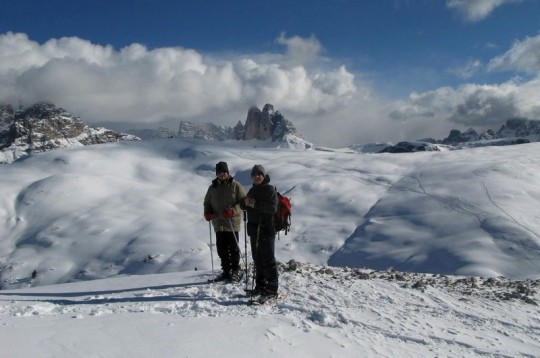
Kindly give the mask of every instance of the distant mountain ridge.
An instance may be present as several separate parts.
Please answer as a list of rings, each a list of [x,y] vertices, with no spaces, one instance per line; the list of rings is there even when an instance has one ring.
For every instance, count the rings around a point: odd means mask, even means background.
[[[236,138],[233,128],[229,127],[221,126],[211,123],[197,124],[185,121],[181,121],[179,127],[177,134],[178,137],[187,138],[193,138],[205,140],[217,140],[219,141],[235,139],[243,139],[241,138]]]
[[[533,142],[540,141],[540,120],[530,120],[523,118],[511,118],[506,121],[506,123],[496,132],[490,129],[479,134],[476,130],[470,128],[464,132],[455,129],[450,132],[449,136],[441,141],[442,144],[456,145],[457,144],[481,141],[487,141],[501,139],[517,139],[521,138],[524,142]]]
[[[272,146],[302,149],[312,148],[312,144],[305,141],[292,122],[288,120],[270,104],[266,104],[262,111],[254,106],[249,109],[245,124],[239,121],[235,127],[220,126],[212,123],[198,124],[181,120],[178,132],[162,127],[155,129],[137,129],[129,130],[129,134],[118,132],[101,127],[90,127],[78,117],[71,114],[62,108],[50,103],[40,102],[28,107],[22,107],[16,110],[10,105],[0,104],[0,164],[9,163],[29,155],[54,149],[76,147],[125,140],[132,140],[180,137],[222,141],[229,140],[258,140],[270,142]]]
[[[9,163],[34,153],[42,152],[54,149],[75,147],[126,140],[184,137],[213,141],[240,140],[254,140],[265,141],[268,146],[302,149],[314,148],[313,144],[305,141],[292,122],[288,120],[270,104],[266,104],[261,110],[255,106],[250,107],[244,124],[239,120],[235,127],[222,126],[211,123],[199,124],[181,121],[177,132],[163,127],[156,129],[138,129],[127,131],[131,134],[121,133],[101,127],[90,127],[79,118],[50,103],[38,103],[15,111],[11,105],[0,105],[0,164]],[[471,128],[463,132],[454,128],[445,139],[439,140],[428,138],[411,141],[403,141],[394,145],[390,143],[373,143],[349,146],[355,151],[369,153],[393,153],[450,150],[486,146],[501,146],[527,143],[540,141],[540,120],[532,120],[524,118],[511,118],[497,131],[490,129],[480,133]]]
[[[256,105],[249,108],[244,125],[240,119],[234,127],[222,126],[211,123],[198,124],[186,121],[180,121],[178,133],[166,128],[159,128],[156,130],[145,129],[139,130],[136,129],[127,131],[144,139],[167,138],[176,137],[189,138],[193,138],[212,141],[239,140],[253,140],[270,141],[278,146],[282,146],[298,148],[311,148],[312,144],[305,141],[292,122],[286,119],[280,112],[275,110],[273,104],[266,104],[261,111]]]
[[[140,140],[140,138],[130,134],[121,133],[101,127],[90,127],[78,117],[71,114],[62,108],[49,103],[37,103],[31,106],[15,111],[11,105],[0,105],[0,164],[9,163],[32,154],[60,148],[67,148],[127,140]]]
[[[470,128],[463,132],[457,129],[451,130],[448,136],[442,140],[438,140],[431,138],[426,138],[413,141],[403,141],[394,145],[386,143],[374,143],[363,145],[354,145],[349,147],[359,152],[374,153],[397,153],[427,151],[439,151],[442,149],[447,149],[451,150],[487,146],[500,146],[520,144],[540,141],[540,120],[531,120],[524,118],[510,118],[501,127],[497,132],[491,129],[478,133],[475,129]]]

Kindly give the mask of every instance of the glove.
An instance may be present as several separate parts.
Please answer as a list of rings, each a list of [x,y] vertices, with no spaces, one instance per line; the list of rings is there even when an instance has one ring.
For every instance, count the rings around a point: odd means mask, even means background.
[[[231,208],[229,208],[225,210],[222,215],[223,215],[223,217],[227,219],[231,218],[235,215],[235,211]]]
[[[209,221],[213,220],[214,216],[212,214],[205,212],[204,214],[204,218],[207,220],[205,221]]]
[[[247,207],[251,207],[254,208],[255,206],[255,200],[253,198],[245,196],[247,197],[244,198],[244,202]]]

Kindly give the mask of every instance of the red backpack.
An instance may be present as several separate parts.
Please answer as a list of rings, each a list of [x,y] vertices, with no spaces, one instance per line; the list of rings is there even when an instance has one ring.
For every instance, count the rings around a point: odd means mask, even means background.
[[[285,236],[290,229],[291,223],[291,212],[292,206],[289,198],[282,195],[277,191],[277,198],[278,202],[277,209],[274,219],[274,225],[276,232],[285,231]]]

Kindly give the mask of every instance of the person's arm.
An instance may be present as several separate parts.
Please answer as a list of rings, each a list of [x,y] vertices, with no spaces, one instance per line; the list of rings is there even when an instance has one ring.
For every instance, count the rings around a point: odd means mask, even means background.
[[[243,199],[246,195],[245,191],[243,187],[240,183],[237,183],[236,190],[235,200],[236,204],[234,205],[235,213],[237,210],[237,205],[239,206],[241,210],[245,210],[247,209],[243,207],[244,203],[244,201]]]
[[[211,203],[211,196],[210,189],[209,187],[205,196],[203,205],[204,207],[204,211],[205,213],[214,214],[214,210]]]

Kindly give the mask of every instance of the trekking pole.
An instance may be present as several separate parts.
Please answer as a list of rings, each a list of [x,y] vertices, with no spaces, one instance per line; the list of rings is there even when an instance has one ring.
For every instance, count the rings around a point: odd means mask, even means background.
[[[250,294],[250,300],[253,300],[253,292],[255,288],[256,270],[257,261],[258,257],[258,247],[260,228],[260,222],[257,227],[257,232],[255,244],[254,264],[253,267],[252,287]]]
[[[233,226],[231,219],[229,217],[228,221],[234,237],[235,239],[236,245],[239,251],[240,258],[242,255],[241,249],[239,243],[239,239],[236,235],[236,233]],[[246,265],[247,264],[245,260],[244,261],[244,265]]]
[[[213,251],[212,246],[213,248],[212,237],[212,230],[211,223],[209,220],[209,225],[210,243],[210,248],[211,260],[212,276],[214,276],[214,270],[213,255]]]
[[[244,224],[244,228],[245,248],[245,276],[246,292],[248,288],[248,274],[247,255],[247,218],[246,220],[247,215],[247,211],[243,211]]]

